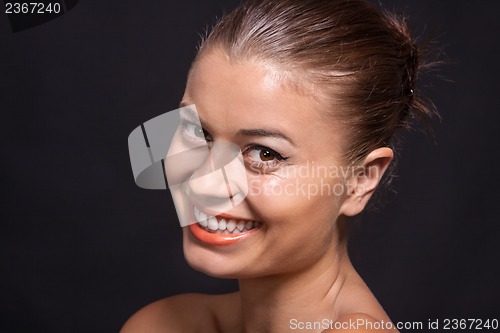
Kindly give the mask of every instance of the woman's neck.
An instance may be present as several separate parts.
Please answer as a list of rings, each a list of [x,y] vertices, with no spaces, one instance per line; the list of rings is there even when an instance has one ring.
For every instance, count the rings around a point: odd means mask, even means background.
[[[242,317],[241,316],[242,332],[284,332],[289,331],[294,323],[313,322],[320,322],[324,320],[334,320],[338,315],[338,305],[336,301],[343,286],[349,275],[353,270],[347,255],[346,244],[342,243],[329,251],[311,266],[290,273],[254,279],[239,280]]]

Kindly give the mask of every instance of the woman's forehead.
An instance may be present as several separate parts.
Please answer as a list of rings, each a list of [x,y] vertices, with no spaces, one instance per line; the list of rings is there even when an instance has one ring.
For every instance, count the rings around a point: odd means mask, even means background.
[[[284,77],[273,66],[251,61],[243,61],[235,62],[230,60],[221,52],[211,52],[202,56],[194,65],[189,76],[184,98],[190,103],[196,104],[200,113],[213,109],[230,114],[237,113],[245,113],[253,118],[266,117],[274,117],[278,120],[285,120],[292,117],[298,120],[310,122],[317,121],[324,122],[325,118],[324,108],[319,103],[316,95],[307,93],[293,85],[284,83]]]

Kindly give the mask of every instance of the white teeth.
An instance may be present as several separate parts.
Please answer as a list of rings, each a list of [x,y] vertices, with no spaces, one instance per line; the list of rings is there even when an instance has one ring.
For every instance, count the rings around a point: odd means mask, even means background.
[[[237,223],[237,227],[236,225],[237,229],[239,229],[241,231],[243,230],[245,226],[245,222],[244,221],[240,221]]]
[[[207,220],[207,215],[205,213],[201,212],[200,211],[199,220],[201,221],[203,220]]]
[[[227,225],[227,224],[225,219],[221,219],[218,224],[218,229],[221,230],[225,230]]]
[[[233,219],[227,220],[221,217],[209,216],[200,210],[196,207],[194,207],[194,215],[200,226],[201,226],[207,231],[218,234],[237,234],[248,231],[254,228],[260,227],[263,224],[259,222],[241,220],[237,221]]]
[[[235,231],[234,230],[236,227],[236,221],[232,219],[228,221],[226,227],[229,232]]]
[[[199,210],[197,207],[194,207],[194,213],[197,220],[198,221],[200,222],[205,220],[207,219],[207,215]]]
[[[214,231],[218,229],[219,228],[218,223],[216,218],[212,216],[208,220],[208,227],[209,229]]]

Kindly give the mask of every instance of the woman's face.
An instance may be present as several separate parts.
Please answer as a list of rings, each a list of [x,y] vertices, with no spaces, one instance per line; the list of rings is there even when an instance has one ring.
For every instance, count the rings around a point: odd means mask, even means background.
[[[319,260],[335,253],[338,236],[335,221],[342,212],[345,194],[341,152],[342,133],[339,127],[330,119],[320,103],[307,91],[279,80],[273,68],[249,61],[231,62],[223,51],[213,50],[203,54],[190,73],[182,103],[186,105],[195,104],[208,142],[232,142],[240,147],[245,164],[248,188],[248,193],[243,201],[224,214],[226,225],[232,220],[255,221],[257,227],[239,240],[219,243],[209,240],[214,231],[207,231],[196,224],[183,228],[185,257],[192,267],[213,276],[236,278],[246,278],[293,272],[306,268]],[[213,195],[208,185],[203,188],[198,182],[196,186],[189,187],[186,194],[191,200],[192,210],[204,211],[210,215],[203,207],[194,207],[201,197]],[[204,134],[200,129],[193,129],[193,135]]]

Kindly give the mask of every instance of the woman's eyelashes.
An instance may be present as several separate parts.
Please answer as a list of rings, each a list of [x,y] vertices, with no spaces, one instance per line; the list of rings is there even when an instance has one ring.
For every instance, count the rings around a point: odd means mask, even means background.
[[[288,159],[288,157],[284,157],[279,153],[272,149],[261,145],[250,145],[243,150],[243,155],[246,162],[250,168],[254,171],[260,170],[263,171],[271,171],[278,167]]]

